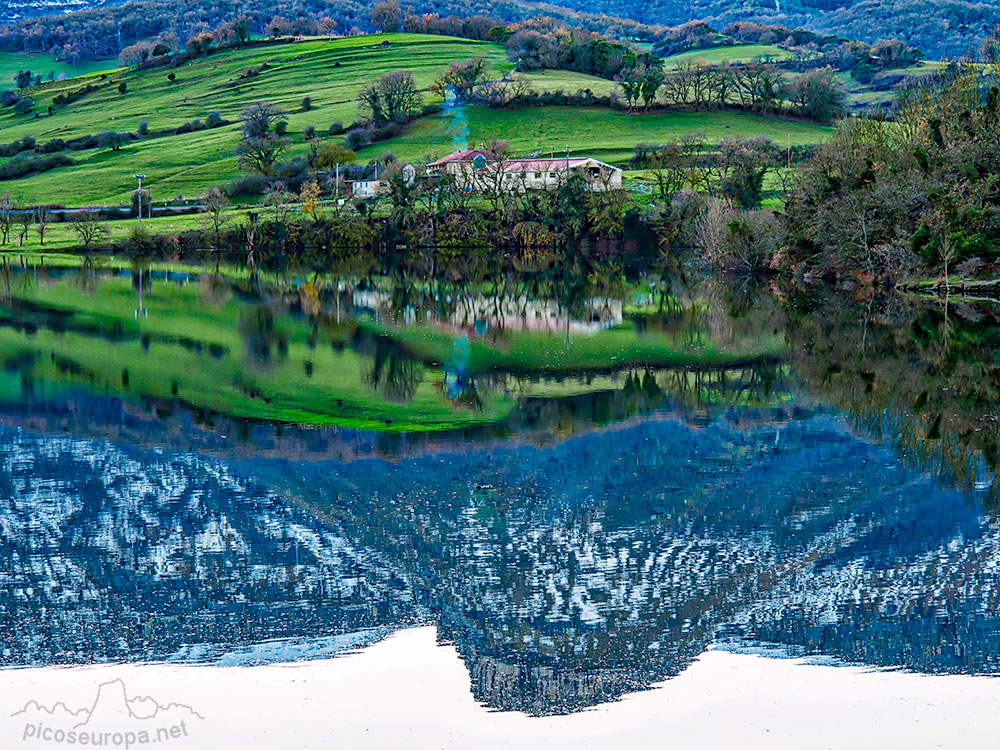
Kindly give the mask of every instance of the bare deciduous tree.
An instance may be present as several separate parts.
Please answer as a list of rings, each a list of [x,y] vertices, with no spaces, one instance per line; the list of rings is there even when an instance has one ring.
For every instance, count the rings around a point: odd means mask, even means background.
[[[12,206],[9,194],[6,194],[0,204],[0,244],[6,245],[10,236],[13,221]]]
[[[71,226],[72,230],[78,237],[82,246],[87,249],[91,248],[100,240],[107,236],[108,233],[106,227],[90,212],[86,212],[73,222]]]
[[[386,2],[379,3],[373,7],[370,16],[373,27],[378,30],[384,32],[395,32],[399,31],[401,22],[401,7],[398,0],[386,0]]]
[[[444,98],[448,91],[452,91],[458,98],[469,99],[476,86],[486,81],[487,77],[487,62],[485,58],[477,57],[451,63],[445,71],[428,87],[431,92]]]
[[[363,114],[374,122],[380,124],[405,120],[419,110],[423,102],[422,97],[410,71],[397,71],[382,76],[374,83],[361,89],[358,98]]]
[[[35,210],[34,214],[35,222],[35,230],[39,237],[39,241],[40,245],[44,245],[44,237],[50,222],[50,211],[48,206],[40,205]]]
[[[221,233],[222,229],[229,219],[224,213],[229,204],[229,198],[218,188],[212,188],[206,196],[207,216],[208,223],[211,227],[213,236],[213,249],[218,249],[221,243]]]
[[[274,166],[287,149],[290,141],[271,130],[277,128],[279,124],[287,122],[285,110],[268,102],[259,101],[243,109],[240,116],[242,137],[237,147],[238,162],[241,169],[248,171],[255,171],[268,176],[273,173]]]

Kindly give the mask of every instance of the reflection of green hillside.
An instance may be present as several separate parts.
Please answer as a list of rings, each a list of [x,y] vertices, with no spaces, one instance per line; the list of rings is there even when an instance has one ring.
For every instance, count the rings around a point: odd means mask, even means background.
[[[102,277],[69,274],[54,279],[33,273],[11,278],[0,312],[0,353],[6,372],[0,383],[0,397],[16,401],[26,389],[44,397],[68,386],[159,402],[180,401],[198,412],[243,418],[397,431],[444,430],[502,421],[524,398],[549,400],[625,388],[628,368],[729,368],[777,350],[772,338],[719,345],[710,337],[624,325],[590,335],[512,331],[486,338],[432,324],[388,325],[347,315],[335,324],[323,315],[291,314],[285,306],[268,298],[268,291],[190,276],[172,281],[142,275]],[[657,390],[698,392],[698,375],[680,372],[673,387],[663,374]]]
[[[468,367],[474,372],[484,372],[495,369],[517,370],[542,373],[551,372],[617,368],[640,365],[685,366],[725,366],[737,361],[779,352],[777,336],[765,341],[763,347],[749,346],[741,343],[724,349],[706,335],[694,344],[687,335],[667,331],[643,332],[628,324],[588,335],[572,335],[568,337],[555,333],[526,331],[510,332],[499,342],[491,343],[483,339],[469,341]],[[432,326],[416,326],[404,328],[382,328],[378,330],[405,344],[416,356],[430,360],[447,362],[453,355],[455,334]]]

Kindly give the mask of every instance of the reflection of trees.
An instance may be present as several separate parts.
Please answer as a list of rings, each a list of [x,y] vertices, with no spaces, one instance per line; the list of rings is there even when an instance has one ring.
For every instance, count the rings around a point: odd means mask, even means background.
[[[732,366],[675,369],[665,372],[664,387],[674,398],[691,407],[704,408],[723,405],[764,406],[771,404],[775,398],[782,395],[787,369],[777,358],[764,358]]]
[[[966,305],[949,312],[928,303],[903,305],[897,299],[873,305],[868,302],[853,303],[839,298],[827,300],[808,299],[791,318],[787,331],[794,367],[810,390],[852,416],[861,428],[892,441],[905,456],[931,471],[952,476],[964,486],[987,494],[994,505],[1000,497],[997,472],[1000,467],[1000,424],[995,417],[1000,394],[1000,332],[993,315]]]
[[[397,342],[387,336],[370,333],[359,327],[352,338],[352,347],[361,354],[362,379],[385,399],[405,404],[412,402],[425,374],[425,365],[407,351]]]
[[[82,261],[78,273],[73,276],[74,281],[83,294],[93,294],[97,289],[97,284],[102,261],[101,257],[88,253],[82,257]]]
[[[272,349],[276,349],[279,356],[284,357],[287,353],[288,339],[276,328],[274,314],[271,309],[263,305],[258,305],[240,310],[239,329],[247,358],[252,365],[262,368],[269,366],[272,361]]]
[[[132,290],[138,294],[149,294],[152,290],[152,275],[149,267],[142,265],[137,262],[133,262],[130,269],[130,277]]]

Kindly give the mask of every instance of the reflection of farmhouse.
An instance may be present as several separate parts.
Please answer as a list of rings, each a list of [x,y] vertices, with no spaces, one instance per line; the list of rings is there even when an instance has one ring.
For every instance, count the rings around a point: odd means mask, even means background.
[[[401,310],[394,308],[395,299],[390,293],[376,290],[356,290],[351,298],[356,308],[372,310],[376,315],[393,319],[398,312],[406,323],[420,319],[437,320],[479,333],[494,329],[511,330],[568,331],[575,333],[592,333],[621,324],[624,318],[622,300],[597,297],[583,301],[576,315],[568,315],[564,307],[550,300],[540,300],[521,295],[459,295],[451,302],[449,311],[444,312],[436,300],[413,298],[409,305]]]

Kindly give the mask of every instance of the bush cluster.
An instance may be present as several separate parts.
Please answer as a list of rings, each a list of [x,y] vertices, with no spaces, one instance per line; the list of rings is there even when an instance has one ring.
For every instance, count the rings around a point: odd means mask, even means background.
[[[27,156],[19,155],[0,165],[0,180],[11,180],[65,166],[69,166],[74,164],[73,160],[61,154],[45,156]]]

